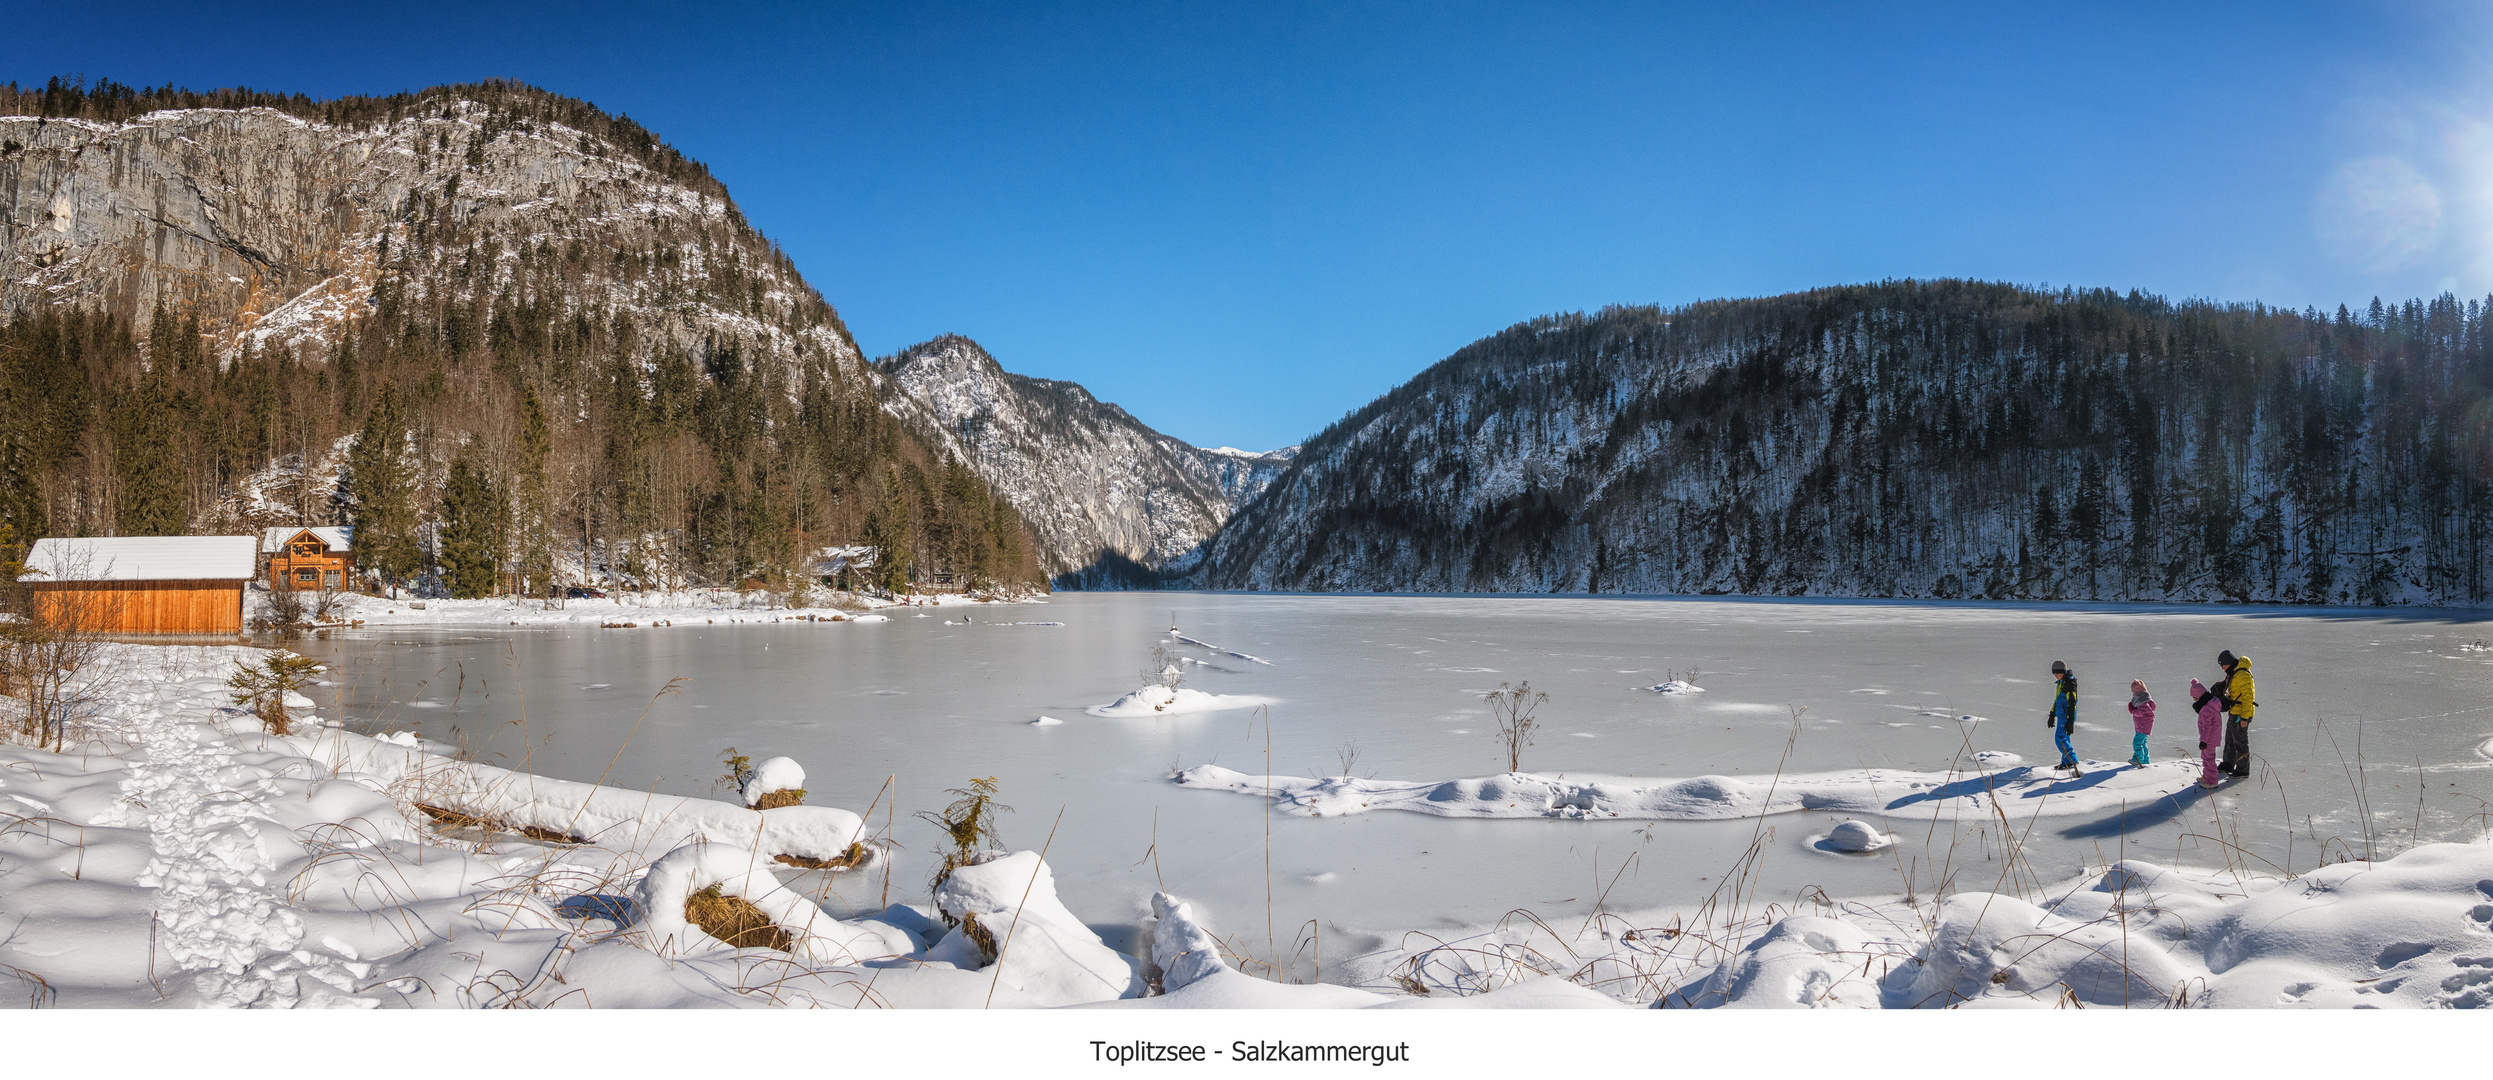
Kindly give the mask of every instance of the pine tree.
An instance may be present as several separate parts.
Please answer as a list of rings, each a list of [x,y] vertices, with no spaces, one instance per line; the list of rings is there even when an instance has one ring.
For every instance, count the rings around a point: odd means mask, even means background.
[[[552,507],[548,469],[553,437],[534,383],[524,387],[517,515],[519,572],[525,577],[530,591],[542,596],[550,592],[552,580],[551,527]]]
[[[114,464],[120,487],[115,530],[125,536],[167,536],[185,533],[187,522],[185,491],[186,470],[176,443],[180,433],[175,420],[181,409],[167,378],[160,371],[141,378],[140,384],[115,399],[111,428],[114,438]]]
[[[2079,545],[2079,564],[2088,577],[2089,597],[2095,596],[2096,576],[2100,564],[2099,547],[2103,535],[2108,500],[2103,466],[2096,456],[2089,454],[2081,462],[2076,498],[2071,508],[2070,521],[2072,536]]]
[[[487,475],[464,452],[453,462],[445,485],[440,510],[438,561],[443,582],[453,597],[471,599],[496,593],[504,547],[508,506]]]
[[[877,556],[870,577],[874,585],[888,592],[900,592],[907,588],[913,576],[914,551],[909,508],[896,470],[887,469],[878,506],[868,517],[866,542],[876,548]]]
[[[417,534],[418,522],[413,502],[414,474],[405,443],[407,428],[395,383],[384,382],[347,456],[345,484],[350,522],[355,530],[353,542],[361,567],[378,574],[393,591],[422,566],[422,555]]]

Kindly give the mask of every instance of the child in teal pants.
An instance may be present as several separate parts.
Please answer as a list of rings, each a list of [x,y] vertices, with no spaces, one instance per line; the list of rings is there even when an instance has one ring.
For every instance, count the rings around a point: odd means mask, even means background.
[[[2129,763],[2135,766],[2146,766],[2149,762],[2148,740],[2152,728],[2156,705],[2140,680],[2132,680],[2133,697],[2127,706],[2134,722],[2133,753]]]
[[[2055,683],[2055,693],[2046,724],[2054,730],[2056,745],[2061,755],[2059,770],[2076,772],[2080,767],[2070,742],[2075,722],[2077,684],[2073,674],[2061,660],[2054,660],[2051,667]]]

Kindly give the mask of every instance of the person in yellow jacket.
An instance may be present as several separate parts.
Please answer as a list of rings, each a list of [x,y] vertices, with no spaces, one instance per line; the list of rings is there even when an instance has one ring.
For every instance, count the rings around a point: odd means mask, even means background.
[[[2255,687],[2250,659],[2226,650],[2219,653],[2218,661],[2226,676],[2213,688],[2224,713],[2223,753],[2217,771],[2235,778],[2247,777],[2249,773],[2248,731],[2255,709]]]

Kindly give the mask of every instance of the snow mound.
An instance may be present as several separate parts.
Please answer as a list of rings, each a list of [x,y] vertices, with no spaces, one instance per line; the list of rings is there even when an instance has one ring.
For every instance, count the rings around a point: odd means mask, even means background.
[[[1257,695],[1218,695],[1190,689],[1150,685],[1124,695],[1111,703],[1086,709],[1089,715],[1104,717],[1139,717],[1159,715],[1179,715],[1243,709],[1274,703],[1275,699]]]
[[[1648,688],[1653,692],[1661,694],[1691,694],[1704,692],[1702,688],[1684,680],[1674,679]]]
[[[861,623],[880,623],[891,621],[888,616],[876,614],[864,614],[851,617],[850,621]]]
[[[836,860],[867,835],[863,820],[852,811],[824,806],[790,806],[758,811],[737,803],[634,791],[543,777],[470,761],[451,760],[398,743],[336,730],[320,734],[322,755],[338,769],[364,775],[416,802],[515,829],[525,829],[593,844],[602,849],[652,860],[686,844],[703,840],[742,845],[768,859],[781,855],[814,860]]]
[[[1880,1002],[1880,985],[1865,973],[1859,958],[1875,953],[1866,934],[1842,919],[1819,916],[1794,916],[1781,921],[1712,972],[1663,999],[1663,1008],[1877,1008]]]
[[[1849,853],[1866,853],[1882,850],[1895,844],[1894,838],[1880,833],[1867,823],[1856,820],[1847,820],[1838,824],[1823,837],[1813,841],[1812,846],[1825,851]]]
[[[792,759],[782,756],[767,759],[757,765],[740,788],[746,806],[754,806],[766,795],[774,792],[804,790],[806,782],[806,774],[802,767]]]
[[[1162,892],[1155,892],[1150,901],[1155,920],[1151,949],[1152,962],[1160,969],[1164,992],[1173,992],[1217,972],[1229,970],[1221,958],[1221,950],[1216,937],[1196,921],[1191,906]]]
[[[2024,766],[1997,766],[1995,771],[1914,772],[1886,769],[1753,777],[1704,776],[1680,779],[1571,779],[1523,773],[1447,781],[1411,781],[1254,775],[1208,764],[1183,770],[1172,778],[1177,785],[1270,797],[1283,812],[1318,818],[1391,809],[1445,817],[1715,820],[1808,810],[1914,818],[1986,817],[2003,810],[2013,817],[2131,811],[2186,793],[2195,779],[2195,764],[2167,763],[2129,770],[2089,761],[2082,779]]]
[[[722,895],[744,899],[790,935],[796,958],[819,963],[848,963],[915,952],[918,943],[899,928],[872,921],[845,922],[832,918],[807,898],[781,886],[768,870],[771,862],[747,849],[702,841],[676,849],[653,863],[641,880],[636,897],[643,922],[636,928],[658,955],[672,956],[732,948],[686,920],[686,901],[695,893],[715,886]]]
[[[1041,715],[1028,723],[1033,726],[1057,726],[1065,722],[1061,719],[1045,715]]]
[[[1136,961],[1110,948],[1060,902],[1051,872],[1036,852],[1021,851],[955,870],[936,891],[937,908],[961,924],[924,955],[972,971],[1000,965],[990,977],[999,990],[1010,989],[1015,1004],[1061,1006],[1140,995],[1145,986]]]

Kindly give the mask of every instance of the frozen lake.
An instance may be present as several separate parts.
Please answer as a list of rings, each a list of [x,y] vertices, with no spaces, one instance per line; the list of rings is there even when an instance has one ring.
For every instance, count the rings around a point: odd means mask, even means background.
[[[1495,775],[1505,764],[1481,693],[1511,679],[1549,692],[1525,771],[1627,778],[1752,777],[1873,767],[1935,773],[1969,770],[1973,751],[2005,750],[2047,767],[2056,757],[2043,722],[2052,659],[2066,659],[2082,680],[2080,756],[2116,763],[2129,756],[2128,680],[2143,678],[2160,703],[2153,758],[2196,761],[2187,680],[2216,680],[2219,648],[2250,655],[2259,681],[2255,776],[2222,789],[2094,812],[2013,820],[2044,882],[2123,855],[2269,872],[2364,854],[2367,831],[2383,856],[2415,841],[2479,837],[2493,790],[2493,653],[2464,647],[2493,634],[2480,613],[2038,605],[1162,593],[1060,595],[1046,605],[896,610],[885,624],[676,625],[672,628],[357,632],[297,646],[336,664],[338,685],[315,694],[363,730],[406,729],[469,745],[480,759],[568,778],[696,796],[714,794],[723,749],[796,758],[809,771],[808,802],[864,811],[891,777],[901,854],[891,898],[923,902],[938,830],[911,816],[947,802],[943,789],[992,774],[1015,811],[1001,826],[1009,847],[1048,850],[1066,904],[1102,927],[1139,921],[1156,886],[1195,901],[1214,928],[1262,953],[1268,915],[1281,952],[1315,920],[1329,964],[1401,933],[1489,922],[1515,908],[1581,919],[1602,894],[1614,912],[1694,904],[1716,890],[1757,834],[1759,821],[1460,820],[1389,811],[1313,819],[1266,812],[1263,799],[1173,785],[1171,769],[1213,763],[1248,774],[1336,775],[1343,745],[1356,742],[1356,775],[1427,781]],[[1811,885],[1837,897],[1994,888],[2003,870],[1997,825],[1975,814],[1960,819],[1796,812],[1771,815],[1755,898],[1787,905]],[[1185,634],[1271,663],[1189,648],[1188,688],[1274,698],[1269,725],[1250,712],[1106,719],[1083,712],[1136,688],[1173,620]],[[1847,815],[1865,818],[1900,841],[1874,857],[1830,854],[1808,844]],[[1693,669],[1704,694],[1661,695],[1646,688]],[[880,880],[850,886],[851,901],[879,907]],[[672,678],[681,692],[650,703]]]

